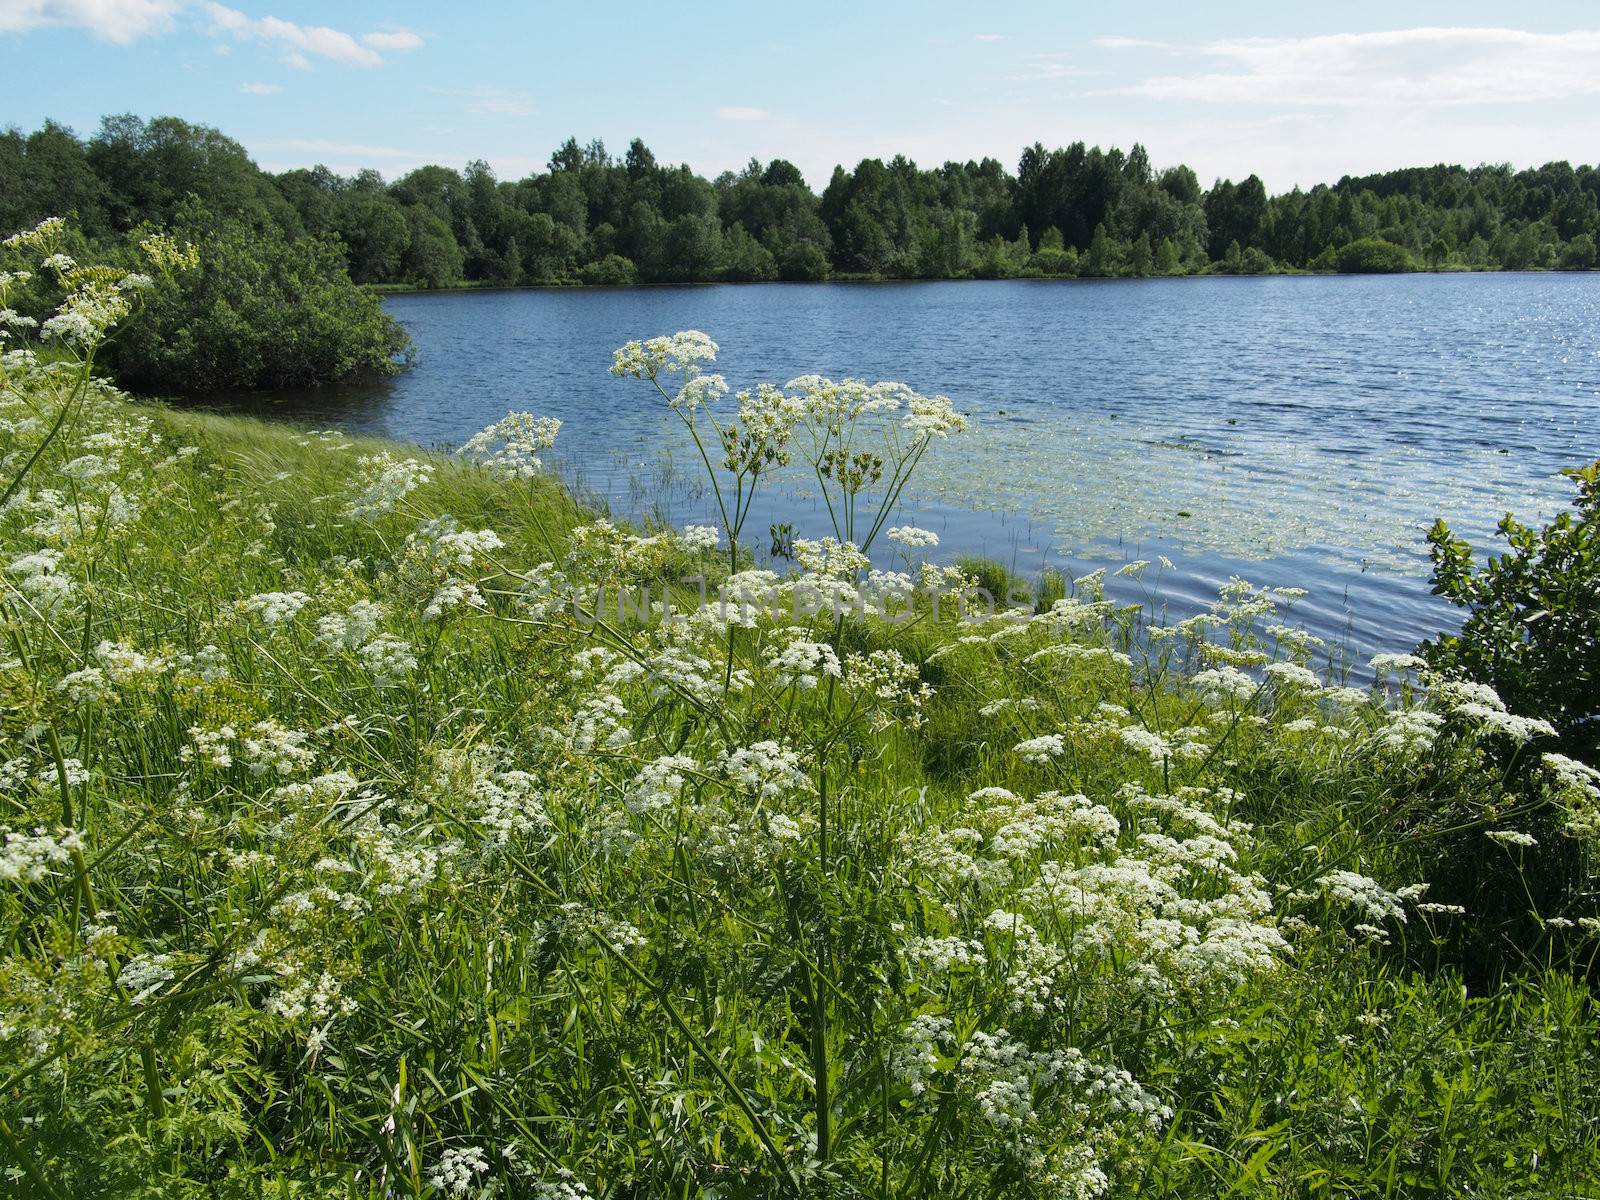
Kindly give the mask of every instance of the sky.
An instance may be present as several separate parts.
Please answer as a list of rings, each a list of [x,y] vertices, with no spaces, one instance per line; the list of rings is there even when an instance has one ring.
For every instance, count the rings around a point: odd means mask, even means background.
[[[48,117],[89,135],[105,114],[171,115],[221,128],[270,171],[323,163],[345,174],[370,166],[392,179],[417,165],[486,159],[502,179],[541,170],[561,140],[600,138],[617,155],[637,135],[665,162],[686,162],[705,175],[783,156],[820,189],[836,164],[903,153],[925,166],[992,155],[1013,169],[1025,144],[1145,145],[1157,167],[1186,161],[1206,182],[1258,173],[1273,192],[1411,164],[1600,160],[1600,7],[1591,0],[1541,3],[1198,3],[1171,0],[1119,3],[814,0],[786,3],[605,3],[232,0],[0,0],[0,124],[34,129]]]

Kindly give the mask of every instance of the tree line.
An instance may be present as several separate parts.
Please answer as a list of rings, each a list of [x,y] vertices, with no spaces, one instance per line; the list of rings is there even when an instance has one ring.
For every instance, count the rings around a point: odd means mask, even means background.
[[[1154,167],[1145,149],[1028,146],[1012,172],[994,158],[922,168],[903,156],[838,167],[819,196],[793,164],[779,158],[707,179],[684,165],[662,164],[638,138],[617,158],[599,141],[566,140],[544,169],[519,180],[499,180],[485,161],[419,168],[389,182],[373,169],[345,177],[321,166],[272,174],[258,169],[240,144],[211,128],[168,117],[119,115],[85,140],[54,121],[28,134],[13,127],[0,135],[0,228],[19,229],[45,215],[70,214],[90,241],[114,240],[137,228],[228,221],[291,242],[310,237],[337,247],[354,282],[444,288],[464,284],[612,284],[848,278],[1103,277],[1300,270],[1591,269],[1600,225],[1600,169],[1557,162],[1519,172],[1506,165],[1413,167],[1270,196],[1259,177],[1216,181],[1207,189],[1188,166]]]

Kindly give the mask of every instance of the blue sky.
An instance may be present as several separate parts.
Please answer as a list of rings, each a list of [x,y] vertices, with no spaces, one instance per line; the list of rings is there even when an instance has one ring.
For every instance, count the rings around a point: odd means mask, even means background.
[[[835,163],[903,152],[925,165],[992,154],[1011,166],[1026,142],[1145,143],[1157,165],[1188,161],[1205,181],[1257,171],[1274,191],[1374,170],[1440,161],[1600,160],[1600,7],[1592,3],[1367,3],[1311,6],[1276,3],[971,3],[808,0],[799,4],[705,3],[300,3],[289,0],[0,0],[0,122],[33,128],[48,116],[90,133],[104,113],[172,114],[222,128],[271,170],[322,162],[344,172],[371,165],[391,178],[418,164],[486,158],[504,179],[539,169],[564,137],[601,138],[617,153],[638,135],[662,158],[712,174],[755,158],[789,157],[820,187]]]

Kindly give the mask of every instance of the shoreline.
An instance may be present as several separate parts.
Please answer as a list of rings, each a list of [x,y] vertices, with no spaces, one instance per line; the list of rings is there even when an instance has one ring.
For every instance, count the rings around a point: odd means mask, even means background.
[[[816,280],[711,280],[618,284],[594,284],[577,281],[530,284],[494,284],[475,280],[438,288],[398,284],[358,284],[361,289],[378,296],[443,295],[484,292],[493,293],[536,291],[600,291],[604,292],[677,289],[728,286],[732,287],[826,285],[891,285],[945,283],[1045,283],[1078,284],[1136,283],[1167,280],[1320,278],[1367,278],[1425,276],[1580,276],[1600,274],[1600,268],[1556,269],[1449,268],[1391,272],[1353,272],[1292,270],[1251,273],[1206,272],[1135,276],[1020,275],[1005,277],[911,277],[842,275]]]

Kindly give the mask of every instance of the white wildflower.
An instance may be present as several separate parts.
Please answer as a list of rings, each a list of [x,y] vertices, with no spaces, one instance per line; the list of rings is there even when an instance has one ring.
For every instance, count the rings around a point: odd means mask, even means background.
[[[1064,753],[1065,747],[1062,734],[1046,734],[1022,741],[1016,744],[1012,749],[1027,763],[1042,764]]]
[[[763,741],[729,752],[721,762],[722,770],[733,785],[764,800],[776,799],[790,792],[806,789],[810,781],[800,766],[799,754],[772,741]]]
[[[463,445],[461,453],[474,459],[489,472],[501,478],[531,478],[539,473],[542,466],[538,453],[554,446],[562,421],[549,417],[537,418],[526,412],[511,412],[505,417],[476,434]]]
[[[1534,836],[1522,831],[1506,830],[1496,830],[1486,832],[1486,837],[1504,846],[1522,848],[1530,848],[1537,845],[1537,840]]]
[[[909,549],[920,548],[930,548],[938,546],[939,538],[935,532],[909,525],[903,525],[888,529],[885,534],[888,539]]]
[[[1373,879],[1355,872],[1340,870],[1326,874],[1317,880],[1318,887],[1326,897],[1335,902],[1354,908],[1375,920],[1391,918],[1404,923],[1406,919],[1403,902],[1398,895],[1385,889]]]

